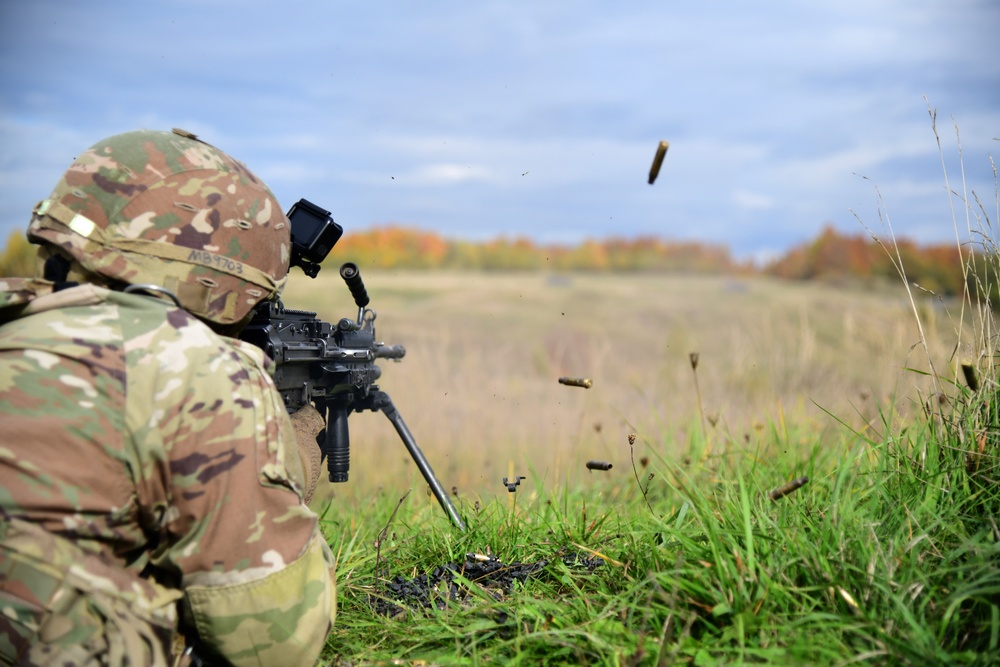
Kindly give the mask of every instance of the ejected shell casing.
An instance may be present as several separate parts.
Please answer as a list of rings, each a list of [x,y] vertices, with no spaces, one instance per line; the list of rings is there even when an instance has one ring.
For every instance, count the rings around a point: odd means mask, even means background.
[[[809,477],[802,477],[793,480],[769,492],[768,496],[772,501],[776,501],[785,496],[802,487],[809,481]]]
[[[669,146],[669,142],[664,140],[659,142],[649,174],[648,182],[651,186],[657,177]]]
[[[606,471],[612,469],[613,465],[609,462],[599,461],[595,460],[591,460],[586,463],[587,469],[594,470],[599,470]]]
[[[978,391],[979,383],[976,371],[976,368],[971,361],[963,361],[961,364],[961,368],[968,387],[974,392]]]
[[[590,388],[594,382],[589,378],[560,377],[558,381],[560,384],[585,388]]]

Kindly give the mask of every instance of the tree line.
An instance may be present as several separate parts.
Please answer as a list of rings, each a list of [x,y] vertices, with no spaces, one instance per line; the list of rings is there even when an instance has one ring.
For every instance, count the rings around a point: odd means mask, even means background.
[[[679,272],[736,275],[763,275],[786,279],[863,284],[900,281],[900,266],[908,281],[931,293],[943,296],[958,296],[968,284],[974,293],[993,292],[998,270],[995,249],[955,243],[919,244],[908,239],[878,239],[868,234],[844,234],[827,224],[814,239],[798,245],[763,266],[735,259],[726,245],[671,241],[656,237],[589,239],[575,245],[538,244],[525,237],[502,237],[482,242],[451,240],[430,232],[395,225],[346,234],[328,260],[333,264],[349,259],[366,268],[386,269],[541,270],[623,272]]]
[[[574,271],[585,270],[616,272],[641,271],[668,271],[710,273],[732,273],[751,270],[750,263],[736,261],[725,246],[693,242],[675,242],[652,236],[642,236],[632,239],[617,237],[600,240],[589,239],[575,245],[557,244],[538,244],[526,237],[501,237],[479,242],[449,239],[432,232],[397,226],[388,226],[345,234],[327,261],[338,263],[348,259],[362,267],[381,269],[538,270]]]
[[[844,235],[831,226],[825,226],[815,239],[795,247],[763,268],[764,274],[787,279],[805,280],[867,282],[900,281],[902,269],[907,281],[931,293],[946,296],[961,295],[967,283],[975,284],[977,275],[987,268],[995,252],[977,252],[969,243],[961,246],[955,242],[925,245],[920,245],[908,239],[881,239],[866,234]]]
[[[995,293],[997,266],[995,249],[955,244],[920,245],[906,239],[884,241],[865,234],[846,235],[827,225],[814,239],[794,247],[763,267],[735,259],[726,245],[686,241],[681,242],[652,237],[589,239],[577,244],[539,244],[525,237],[502,237],[480,242],[450,239],[433,232],[393,225],[346,233],[326,261],[333,266],[349,259],[363,268],[382,269],[524,271],[678,272],[735,275],[764,275],[787,279],[835,282],[858,282],[899,281],[899,266],[904,268],[907,280],[930,292],[944,296],[960,295],[968,284],[975,293]],[[33,274],[35,249],[20,231],[11,234],[0,258],[0,276],[29,275]]]

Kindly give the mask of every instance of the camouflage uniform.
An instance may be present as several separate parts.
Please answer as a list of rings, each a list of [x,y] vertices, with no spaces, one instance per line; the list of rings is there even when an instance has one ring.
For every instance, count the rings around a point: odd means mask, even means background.
[[[0,279],[0,663],[78,665],[170,665],[183,644],[178,628],[209,657],[221,656],[235,665],[304,665],[316,661],[335,613],[333,557],[318,528],[318,519],[300,499],[306,483],[290,420],[270,378],[269,361],[257,347],[218,334],[203,321],[166,300],[85,283],[64,289],[42,280]],[[189,282],[181,267],[168,266],[164,274],[179,293],[191,283],[205,320],[229,323],[242,319],[254,303],[245,293],[267,294],[268,286],[236,276]],[[111,222],[97,241],[75,239],[71,225],[46,238],[38,211],[28,234],[63,247],[87,243],[89,256],[122,266],[120,256],[101,250],[114,245]],[[174,156],[169,133],[156,133],[146,147],[150,154]],[[226,258],[215,245],[198,249],[195,270]],[[184,179],[174,197],[205,197],[203,184],[184,194]],[[82,228],[98,216],[93,210],[73,221]],[[166,227],[183,231],[185,223],[172,219]],[[74,197],[86,193],[87,183],[76,183]],[[87,265],[77,271],[108,276]],[[89,173],[107,175],[107,162]]]

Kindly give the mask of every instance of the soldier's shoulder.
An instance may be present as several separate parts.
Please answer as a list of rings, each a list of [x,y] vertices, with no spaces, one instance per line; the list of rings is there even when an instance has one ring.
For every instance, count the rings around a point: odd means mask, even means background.
[[[39,296],[50,293],[52,289],[52,283],[34,278],[5,277],[0,279],[0,309],[6,309],[16,307],[21,307],[29,303]]]
[[[181,373],[212,369],[218,370],[235,362],[241,366],[246,366],[248,356],[253,357],[253,351],[245,349],[238,340],[222,335],[214,330],[205,322],[186,310],[154,296],[130,293],[112,292],[106,299],[117,308],[119,325],[127,349],[134,360],[145,359],[145,363],[154,363],[162,370]],[[262,366],[262,362],[253,358],[253,366]]]

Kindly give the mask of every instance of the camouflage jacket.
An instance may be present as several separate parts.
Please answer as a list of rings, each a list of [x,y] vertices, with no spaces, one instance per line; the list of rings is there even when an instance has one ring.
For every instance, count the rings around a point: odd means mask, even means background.
[[[306,665],[315,663],[335,614],[333,558],[319,531],[317,518],[301,501],[303,477],[290,421],[269,377],[265,356],[255,347],[218,335],[185,311],[159,299],[83,285],[56,292],[41,281],[0,280],[0,660],[24,664],[169,664],[180,630],[196,638],[207,655],[216,654],[237,665]]]

